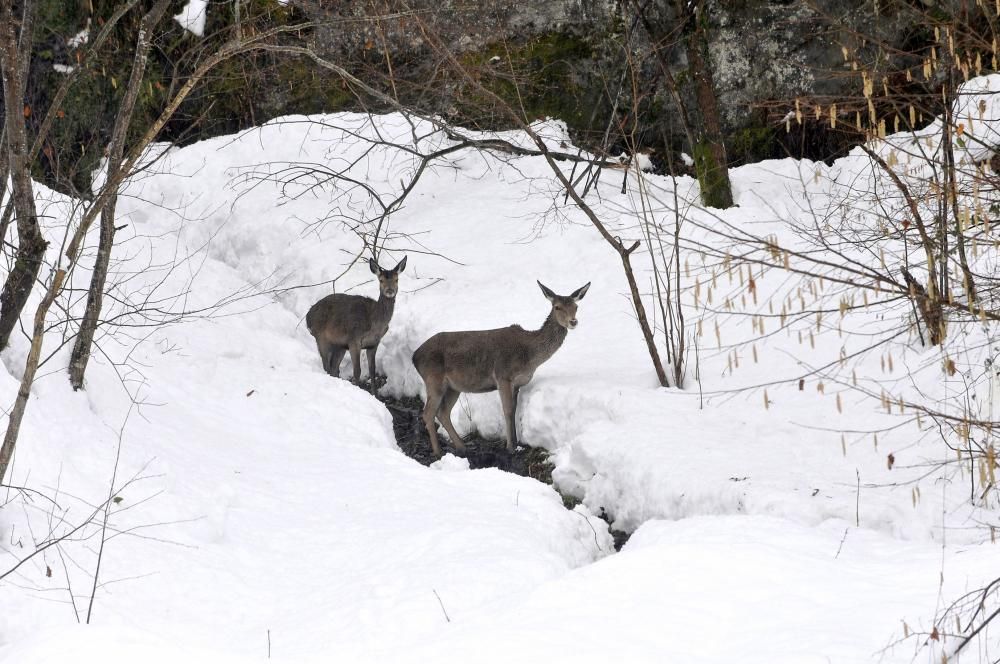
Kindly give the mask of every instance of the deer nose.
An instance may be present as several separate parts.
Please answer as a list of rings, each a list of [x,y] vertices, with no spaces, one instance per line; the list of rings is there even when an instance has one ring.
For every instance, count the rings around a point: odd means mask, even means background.
[[[569,325],[570,329],[572,329],[576,327],[578,323],[578,319],[574,318],[569,321]]]

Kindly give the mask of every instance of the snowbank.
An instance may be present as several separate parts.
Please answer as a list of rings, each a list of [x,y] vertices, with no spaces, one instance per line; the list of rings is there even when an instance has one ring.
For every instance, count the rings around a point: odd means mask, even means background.
[[[552,488],[494,470],[471,471],[455,458],[425,469],[398,452],[385,408],[361,390],[323,374],[302,318],[310,305],[331,290],[375,295],[357,226],[380,213],[371,191],[390,201],[417,168],[412,154],[372,147],[358,136],[415,142],[424,150],[444,143],[431,129],[396,116],[343,115],[283,118],[258,129],[169,152],[129,188],[117,211],[125,224],[111,276],[117,294],[106,315],[124,325],[102,338],[83,392],[72,393],[62,375],[69,349],[58,349],[34,391],[13,478],[59,496],[65,523],[76,523],[107,496],[113,473],[119,488],[94,607],[96,630],[76,628],[68,583],[79,614],[89,597],[101,528],[89,527],[66,565],[55,553],[37,557],[1,585],[0,662],[15,664],[61,659],[68,651],[103,661],[167,660],[257,661],[271,652],[275,661],[425,661],[444,657],[473,660],[694,661],[868,661],[934,612],[942,566],[948,593],[974,587],[989,574],[984,529],[964,525],[996,522],[995,512],[968,507],[962,475],[925,475],[925,464],[940,459],[941,444],[916,427],[892,429],[875,441],[866,431],[895,421],[838,385],[774,384],[863,343],[808,320],[765,338],[751,351],[741,343],[758,335],[749,318],[711,311],[694,302],[692,282],[717,284],[716,296],[749,299],[741,276],[714,270],[695,251],[685,258],[685,296],[692,322],[701,319],[699,382],[686,391],[658,388],[625,293],[620,264],[583,217],[564,201],[545,161],[458,152],[432,166],[382,232],[384,264],[409,256],[393,321],[377,357],[389,394],[419,394],[423,386],[410,362],[412,350],[436,331],[541,324],[549,310],[535,279],[563,294],[592,281],[578,314],[580,324],[520,395],[520,439],[553,451],[557,485],[582,499],[583,507],[568,512]],[[705,240],[697,225],[723,223],[794,242],[793,224],[871,171],[852,156],[832,166],[784,160],[746,166],[731,173],[740,207],[717,214],[690,209],[692,235]],[[3,564],[21,556],[17,543],[40,539],[53,509],[22,499],[24,513],[0,509]],[[504,423],[497,395],[463,395],[453,417],[460,431],[500,437]],[[637,200],[620,192],[620,170],[600,182],[598,211],[616,233],[634,236]],[[20,337],[3,355],[0,396],[11,401],[27,346]],[[761,310],[790,296],[786,275],[773,271],[755,276]],[[696,197],[696,182],[646,176],[662,199]],[[898,350],[895,366],[940,366],[940,356],[913,343]],[[615,557],[600,511],[636,535]],[[340,167],[360,176],[367,187],[317,186]],[[863,310],[839,323],[876,335],[885,325]],[[537,126],[552,145],[567,139],[559,122]],[[860,355],[859,372],[873,376],[884,357]],[[910,661],[909,642],[887,652],[888,661]],[[902,384],[904,372],[887,370],[886,385]],[[89,274],[72,274],[74,288],[85,288]],[[56,329],[46,347],[60,346]]]

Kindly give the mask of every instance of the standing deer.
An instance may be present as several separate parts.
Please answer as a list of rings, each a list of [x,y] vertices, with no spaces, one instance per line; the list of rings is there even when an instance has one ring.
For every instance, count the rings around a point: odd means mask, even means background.
[[[312,306],[306,316],[307,328],[315,338],[324,369],[332,376],[339,378],[339,367],[344,354],[349,350],[353,367],[353,382],[360,383],[360,351],[365,348],[367,354],[370,386],[371,392],[375,392],[375,361],[378,344],[386,333],[393,313],[396,295],[398,291],[398,276],[405,268],[406,260],[405,256],[396,267],[390,270],[382,269],[373,258],[369,260],[369,269],[379,278],[380,296],[377,301],[363,296],[344,294],[332,294],[325,297]]]
[[[434,416],[442,423],[457,451],[461,454],[466,449],[451,420],[450,413],[462,392],[479,393],[499,390],[506,426],[507,452],[512,453],[517,443],[515,420],[519,389],[530,381],[538,367],[552,356],[564,341],[568,330],[576,327],[577,303],[586,295],[590,282],[567,296],[557,295],[538,281],[542,292],[552,305],[550,314],[540,329],[528,331],[517,325],[492,330],[449,332],[438,333],[427,340],[413,353],[412,362],[425,383],[427,395],[423,418],[429,434],[433,452],[437,457],[441,454]]]

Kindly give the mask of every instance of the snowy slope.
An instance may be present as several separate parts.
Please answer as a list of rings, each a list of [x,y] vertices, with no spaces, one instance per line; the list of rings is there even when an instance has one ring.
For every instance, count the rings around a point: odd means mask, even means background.
[[[875,447],[870,436],[850,436],[845,460],[840,430],[886,425],[876,406],[846,391],[847,409],[838,414],[832,392],[817,392],[814,380],[800,393],[794,384],[771,386],[767,411],[760,390],[732,394],[731,389],[795,377],[803,371],[802,358],[832,360],[868,340],[845,340],[835,333],[817,336],[818,349],[806,351],[790,329],[764,341],[756,363],[746,356],[739,370],[726,370],[729,346],[754,335],[748,317],[718,315],[724,349],[706,334],[701,358],[702,392],[709,393],[707,417],[697,391],[654,390],[655,379],[625,296],[620,264],[581,215],[555,195],[557,186],[543,161],[526,157],[505,162],[476,154],[460,153],[428,174],[390,223],[385,263],[390,264],[412,251],[393,323],[379,356],[379,369],[389,376],[388,392],[414,395],[423,388],[410,360],[413,349],[436,331],[497,327],[516,322],[530,328],[540,325],[549,308],[534,282],[535,278],[564,294],[591,280],[595,285],[580,306],[580,325],[521,395],[520,422],[523,440],[557,452],[557,476],[564,489],[580,495],[593,510],[607,510],[629,531],[648,518],[678,518],[694,514],[761,513],[815,523],[832,516],[855,521],[858,478],[865,496],[861,518],[865,525],[906,537],[926,538],[941,534],[941,500],[963,511],[964,489],[948,496],[949,483],[920,487],[927,499],[914,506],[911,487],[893,487],[899,478],[887,469],[886,454],[893,452],[899,466],[916,465],[941,454],[937,442],[914,446],[915,427],[888,432]],[[253,283],[316,284],[340,275],[363,246],[336,221],[317,223],[335,210],[364,210],[369,198],[351,190],[335,201],[301,185],[278,192],[267,181],[245,179],[246,166],[259,163],[261,146],[267,146],[268,172],[278,171],[288,162],[348,163],[369,148],[344,132],[374,135],[365,118],[344,117],[333,123],[278,122],[237,139],[219,139],[185,149],[160,167],[182,175],[163,175],[142,186],[141,197],[206,220],[184,227],[185,242],[232,266]],[[720,214],[727,222],[765,232],[785,225],[776,205],[795,212],[803,181],[825,166],[784,160],[738,169],[732,174],[740,206]],[[463,395],[454,415],[459,430],[502,436],[502,415],[497,395]],[[371,186],[387,196],[414,166],[412,160],[387,150],[363,157],[353,170],[371,175]],[[600,209],[627,232],[635,201],[618,193],[618,182],[605,177]],[[320,286],[283,292],[279,304],[301,316],[326,288]],[[341,278],[338,289],[373,293],[373,283],[362,261]],[[406,141],[409,126],[393,115],[379,124],[378,132]],[[914,346],[900,348],[897,365],[916,364],[937,353]],[[858,178],[863,168],[853,156],[834,167],[840,182]],[[779,291],[787,278],[775,273],[759,280],[759,292]],[[804,193],[829,198],[831,178],[823,178]],[[687,198],[697,193],[691,180],[677,180]],[[871,376],[880,357],[864,358]],[[559,125],[544,127],[558,140]],[[279,203],[276,214],[261,214]],[[871,316],[856,326],[871,326]]]
[[[293,310],[250,300],[208,318],[180,324],[101,341],[106,355],[131,364],[114,367],[97,357],[85,391],[73,393],[59,371],[39,383],[16,459],[13,485],[28,485],[55,495],[63,509],[50,518],[47,504],[30,504],[26,516],[5,508],[0,517],[6,538],[28,542],[45,534],[34,530],[61,517],[73,525],[107,496],[121,432],[121,456],[115,486],[138,479],[114,494],[124,499],[113,508],[113,531],[104,552],[93,622],[121,628],[124,638],[246,655],[264,653],[269,631],[275,651],[294,659],[319,652],[372,653],[446,625],[442,602],[453,620],[496,599],[521,592],[614,550],[604,522],[566,509],[553,489],[534,481],[493,470],[447,473],[425,468],[398,453],[385,407],[366,393],[320,372]],[[12,662],[43,661],[63,637],[53,639],[53,628],[75,622],[62,562],[53,550],[23,567],[4,584],[2,616],[0,659]],[[183,297],[185,308],[198,309],[246,286],[245,278],[222,261],[210,258],[166,276],[152,269],[130,281],[167,294],[182,292],[196,271],[195,291]],[[156,208],[131,215],[144,235],[123,245],[135,264],[146,262],[143,246],[162,259],[176,251],[172,215]],[[86,544],[69,545],[67,568],[81,615],[85,617],[100,533],[96,526],[85,529]],[[20,557],[21,546],[5,547],[4,564]],[[9,375],[4,383],[5,399],[17,387]],[[124,388],[131,389],[140,405],[132,407]],[[21,339],[11,356],[24,351]]]
[[[520,395],[521,440],[553,451],[559,488],[584,499],[573,513],[548,486],[493,470],[448,472],[420,467],[395,449],[389,416],[375,398],[323,374],[302,318],[310,305],[331,290],[376,294],[351,222],[378,215],[378,206],[359,188],[314,187],[313,176],[288,183],[292,163],[345,167],[382,196],[392,196],[416,166],[412,156],[359,141],[356,136],[410,138],[412,129],[399,117],[334,116],[281,119],[255,130],[171,151],[131,185],[118,210],[126,223],[115,269],[123,327],[103,337],[84,392],[72,393],[62,375],[69,349],[60,348],[34,391],[12,481],[57,495],[61,511],[20,497],[0,511],[1,569],[22,555],[18,545],[78,522],[107,497],[113,473],[118,497],[89,629],[76,628],[66,579],[84,616],[101,537],[98,523],[65,548],[71,561],[49,551],[0,583],[0,661],[187,661],[262,661],[270,650],[275,661],[555,661],[664,661],[876,661],[907,629],[925,630],[941,602],[994,576],[996,552],[978,522],[996,523],[996,513],[968,507],[961,477],[922,476],[921,464],[940,458],[941,446],[915,427],[841,439],[841,429],[863,431],[887,422],[877,406],[845,391],[846,409],[834,407],[836,387],[769,385],[767,410],[760,390],[732,391],[798,375],[805,363],[837,358],[846,343],[831,326],[810,345],[794,332],[817,327],[809,320],[763,341],[757,362],[741,346],[739,370],[729,364],[740,341],[755,336],[748,318],[709,312],[695,305],[692,281],[707,284],[711,268],[693,254],[686,284],[691,319],[721,326],[722,339],[703,336],[700,391],[658,388],[627,299],[620,264],[581,215],[561,198],[544,161],[459,152],[434,165],[385,228],[384,266],[409,256],[393,321],[378,356],[389,394],[418,394],[422,387],[409,359],[414,348],[436,331],[541,324],[549,308],[534,279],[564,294],[591,280],[578,327]],[[867,173],[857,154],[831,166],[786,160],[743,167],[732,174],[740,207],[713,215],[692,209],[692,218],[787,236],[806,199],[818,204]],[[503,419],[496,394],[464,395],[454,413],[458,429],[500,437]],[[611,171],[599,187],[601,214],[626,237],[634,233],[635,198],[620,192],[621,171]],[[3,399],[11,402],[27,343],[21,338],[4,354]],[[682,201],[697,197],[695,182],[651,177],[662,201],[677,187]],[[614,556],[600,509],[636,536]],[[941,362],[914,342],[898,350],[898,367]],[[788,278],[775,272],[759,276],[760,299],[784,297]],[[912,661],[913,639],[886,651],[883,661]],[[718,273],[719,292],[745,293],[738,279]],[[843,323],[877,331],[879,323],[862,312]],[[125,297],[156,305],[142,317],[129,312]],[[566,139],[558,122],[539,125],[553,143]],[[862,375],[878,375],[879,356],[859,359]],[[424,149],[444,142],[432,135],[417,142]],[[46,348],[60,347],[56,328]]]

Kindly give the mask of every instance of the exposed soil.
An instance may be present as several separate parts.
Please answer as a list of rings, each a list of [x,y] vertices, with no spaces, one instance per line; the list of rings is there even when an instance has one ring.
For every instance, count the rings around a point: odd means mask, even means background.
[[[507,452],[505,440],[489,440],[473,434],[464,440],[466,448],[465,457],[472,469],[495,468],[527,477],[551,485],[554,466],[549,459],[549,452],[543,448],[519,444],[513,454]],[[427,467],[438,459],[432,453],[429,436],[421,418],[424,402],[416,397],[393,398],[377,394],[392,416],[394,434],[398,445],[405,454]],[[615,530],[611,530],[616,550],[620,550],[631,534]],[[443,453],[458,454],[443,433],[439,438]],[[572,509],[580,502],[577,498],[559,492],[567,509]],[[380,389],[385,383],[385,377],[378,375],[376,379],[376,386]],[[610,520],[602,512],[599,516],[610,524]]]

